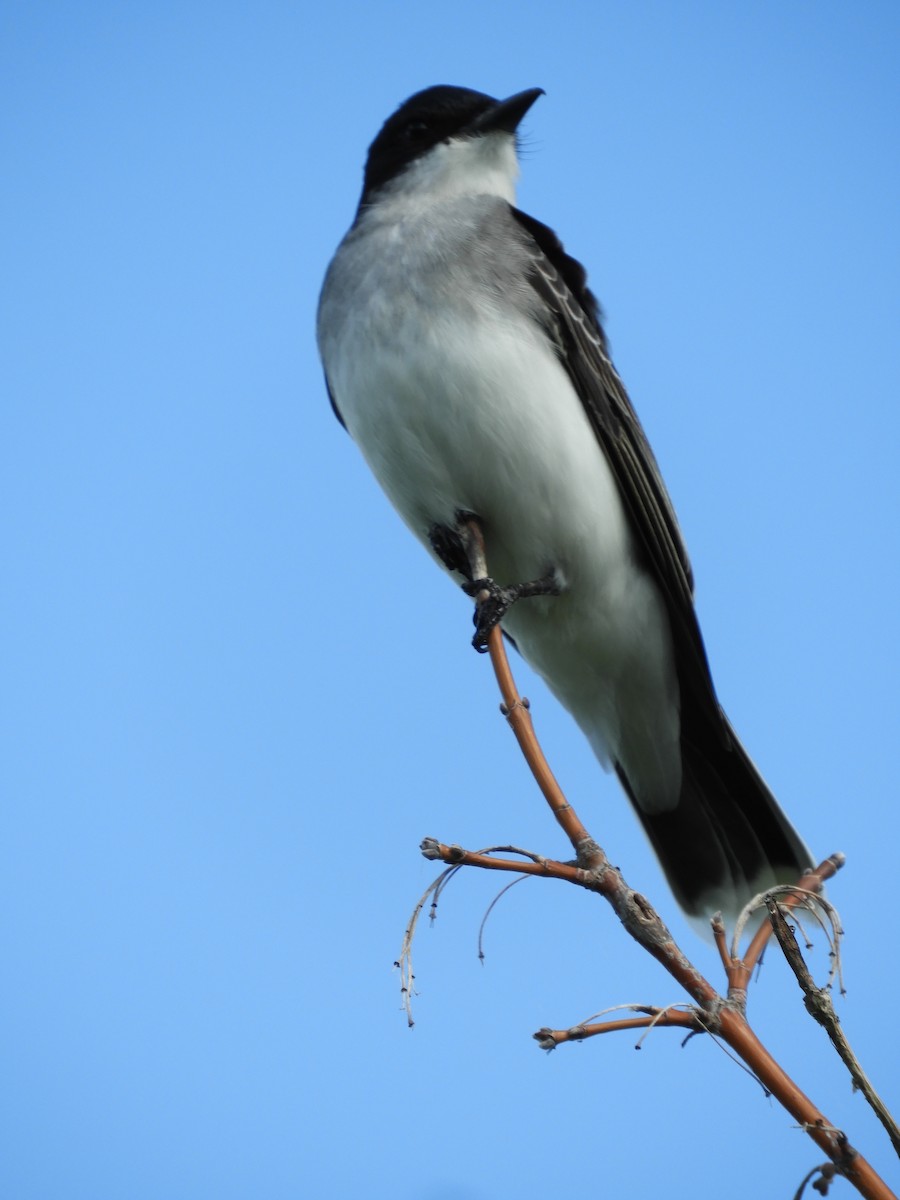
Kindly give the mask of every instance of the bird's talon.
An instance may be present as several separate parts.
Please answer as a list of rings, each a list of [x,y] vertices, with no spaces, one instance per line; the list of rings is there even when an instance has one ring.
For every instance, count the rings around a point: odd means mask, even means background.
[[[491,577],[485,577],[477,579],[465,581],[461,586],[463,591],[470,597],[475,598],[483,591],[488,592],[490,596],[502,590],[498,586]]]
[[[477,600],[473,620],[476,630],[472,643],[478,653],[486,653],[488,649],[488,639],[491,631],[503,618],[518,596],[516,589],[500,587],[493,579],[488,577],[472,581],[472,583],[463,585],[463,589]]]
[[[488,576],[465,582],[461,586],[466,594],[476,599],[476,606],[473,620],[476,630],[472,643],[478,653],[487,653],[489,635],[494,626],[500,623],[512,606],[520,599],[545,595],[558,595],[560,591],[555,574],[551,572],[539,580],[502,587]]]

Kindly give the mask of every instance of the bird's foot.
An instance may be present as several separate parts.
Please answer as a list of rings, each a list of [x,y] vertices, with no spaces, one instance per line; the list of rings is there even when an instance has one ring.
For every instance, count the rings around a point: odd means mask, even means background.
[[[461,585],[466,594],[477,600],[473,619],[476,629],[472,644],[479,653],[487,652],[489,634],[518,600],[538,596],[558,595],[562,589],[556,572],[552,570],[540,579],[502,587],[486,574],[484,542],[479,518],[473,513],[461,510],[455,514],[456,526],[436,523],[430,527],[428,534],[432,549],[447,569],[463,576],[466,582]]]
[[[464,593],[476,599],[476,607],[473,619],[476,629],[472,644],[480,654],[488,651],[488,637],[492,629],[501,621],[513,604],[522,599],[538,596],[558,595],[561,589],[555,572],[551,571],[541,579],[502,587],[488,576],[466,582],[462,586]]]

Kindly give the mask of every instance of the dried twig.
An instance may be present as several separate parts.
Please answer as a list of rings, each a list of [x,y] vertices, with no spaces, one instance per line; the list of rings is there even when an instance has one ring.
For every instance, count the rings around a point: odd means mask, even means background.
[[[664,1008],[640,1005],[619,1005],[603,1011],[608,1012],[624,1009],[645,1014],[639,1017],[617,1019],[594,1024],[592,1019],[565,1030],[555,1030],[544,1027],[533,1035],[541,1049],[551,1050],[568,1041],[580,1041],[603,1034],[641,1028],[646,1033],[657,1027],[677,1027],[696,1033],[706,1031],[694,1007],[670,1005]],[[635,1045],[635,1049],[640,1049],[643,1037]]]
[[[897,1200],[884,1181],[803,1093],[756,1037],[746,1020],[746,987],[771,930],[769,922],[760,927],[742,959],[736,940],[729,955],[723,930],[714,922],[714,934],[728,981],[727,995],[722,997],[680,950],[661,918],[644,896],[630,888],[579,819],[553,775],[534,734],[528,703],[520,697],[511,673],[499,625],[489,632],[488,648],[503,700],[501,707],[549,807],[575,850],[576,863],[562,863],[529,853],[525,862],[493,858],[488,852],[472,852],[428,838],[421,845],[426,857],[444,861],[454,868],[465,865],[559,879],[599,893],[608,901],[626,930],[682,985],[694,1003],[686,1010],[647,1008],[643,1016],[565,1031],[540,1030],[535,1036],[544,1047],[616,1029],[648,1028],[652,1023],[712,1032],[736,1054],[769,1093],[776,1097],[831,1160],[835,1168],[869,1200]],[[835,854],[789,889],[780,889],[779,904],[788,909],[805,902],[843,863],[843,856]],[[474,519],[468,523],[469,551],[472,579],[488,577],[481,529]],[[405,939],[404,952],[409,959],[410,944]]]
[[[528,877],[521,873],[517,878],[505,885],[493,898],[484,914],[479,928],[478,939],[478,958],[483,963],[485,959],[484,946],[484,936],[487,922],[493,910],[499,902],[513,887],[524,882]]]
[[[804,961],[794,933],[785,918],[777,898],[771,897],[766,901],[775,935],[804,995],[804,1006],[816,1022],[822,1025],[851,1075],[855,1089],[861,1091],[887,1132],[895,1151],[900,1155],[900,1129],[874,1088],[853,1052],[844,1034],[828,988],[817,987]]]
[[[818,1176],[812,1184],[813,1189],[823,1196],[827,1196],[832,1181],[836,1173],[835,1165],[829,1162],[815,1167],[804,1178],[794,1196],[793,1200],[801,1200],[807,1184]]]

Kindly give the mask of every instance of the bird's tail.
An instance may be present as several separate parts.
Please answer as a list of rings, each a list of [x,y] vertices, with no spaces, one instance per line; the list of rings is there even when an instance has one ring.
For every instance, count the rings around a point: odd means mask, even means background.
[[[617,772],[632,802],[679,905],[690,918],[708,918],[718,911],[732,921],[751,897],[779,883],[793,883],[815,863],[810,852],[782,810],[723,715],[725,737],[703,737],[701,746],[682,733],[682,787],[678,805],[668,812],[646,813],[636,803],[621,769]]]

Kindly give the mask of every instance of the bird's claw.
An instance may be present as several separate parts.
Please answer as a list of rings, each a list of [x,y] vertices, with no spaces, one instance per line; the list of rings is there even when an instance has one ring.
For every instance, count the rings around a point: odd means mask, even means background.
[[[461,586],[466,594],[476,599],[476,604],[473,619],[476,631],[471,643],[478,653],[486,653],[488,649],[488,640],[490,632],[502,619],[518,597],[515,587],[502,587],[488,576],[465,583]]]
[[[535,596],[560,594],[560,587],[554,571],[541,579],[502,587],[488,576],[462,583],[463,592],[477,600],[473,620],[476,630],[471,643],[478,653],[488,652],[488,639],[492,630],[503,618],[514,603],[521,599]]]

